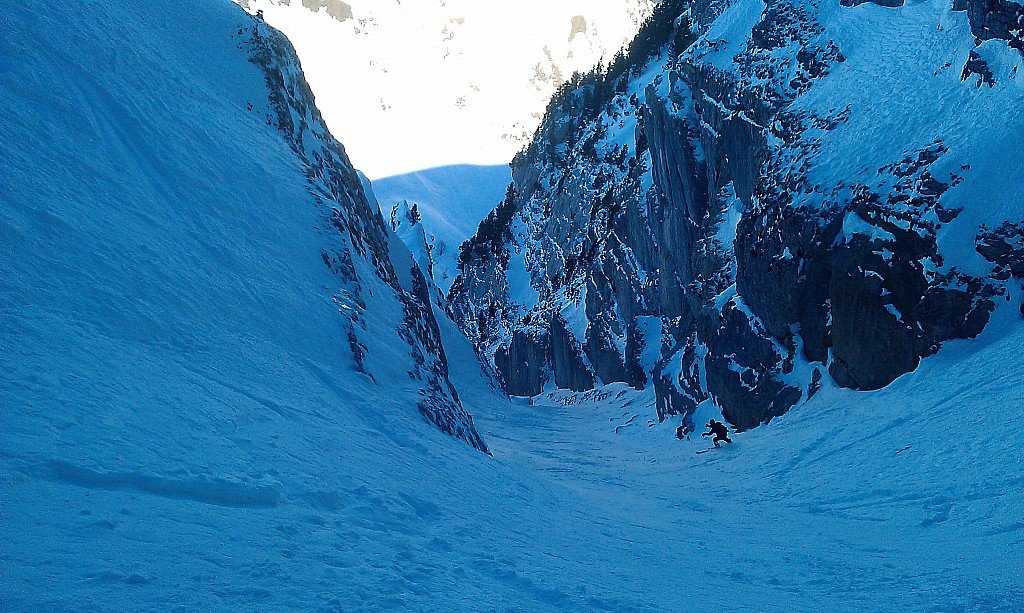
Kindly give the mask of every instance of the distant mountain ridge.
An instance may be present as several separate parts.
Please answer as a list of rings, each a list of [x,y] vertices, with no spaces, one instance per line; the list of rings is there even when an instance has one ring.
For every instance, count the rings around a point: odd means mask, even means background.
[[[479,221],[500,202],[512,177],[509,165],[489,166],[457,165],[429,169],[373,181],[373,188],[384,218],[412,251],[425,275],[446,295],[458,273],[459,248],[474,232]]]

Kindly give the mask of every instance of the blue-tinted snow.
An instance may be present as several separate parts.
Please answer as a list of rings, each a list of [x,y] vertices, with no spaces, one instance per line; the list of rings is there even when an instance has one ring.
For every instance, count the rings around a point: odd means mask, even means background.
[[[1024,463],[1021,409],[1024,334],[1018,285],[979,339],[953,342],[882,392],[859,393],[825,387],[813,400],[713,453],[695,455],[708,439],[674,440],[674,423],[656,424],[653,397],[618,385],[580,395],[554,391],[529,405],[508,403],[490,389],[466,341],[442,320],[454,380],[495,455],[492,459],[435,430],[408,409],[415,400],[385,380],[377,386],[352,370],[331,298],[332,277],[320,262],[315,210],[288,146],[262,119],[264,79],[235,45],[248,18],[228,2],[187,0],[169,4],[99,2],[5,7],[0,45],[0,171],[0,609],[16,611],[182,610],[415,611],[1024,610]],[[698,425],[716,409],[702,405]]]
[[[459,246],[475,233],[480,221],[504,199],[507,188],[511,181],[511,170],[507,165],[481,166],[463,164],[434,168],[373,180],[372,186],[385,219],[390,219],[392,209],[404,200],[410,206],[415,203],[421,216],[422,231],[427,235],[422,239],[410,237],[403,238],[419,260],[423,254],[416,253],[419,243],[424,241],[430,248],[430,257],[433,263],[435,283],[447,294],[457,274]]]

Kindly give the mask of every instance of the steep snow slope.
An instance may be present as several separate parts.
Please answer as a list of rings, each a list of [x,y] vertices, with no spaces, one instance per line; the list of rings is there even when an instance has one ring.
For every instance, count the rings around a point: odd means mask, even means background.
[[[4,556],[25,556],[4,565],[6,603],[37,610],[42,599],[61,609],[95,607],[76,603],[75,589],[27,593],[28,586],[51,586],[83,577],[32,574],[30,560],[86,561],[91,552],[60,553],[79,544],[62,525],[34,528],[66,516],[66,499],[54,493],[64,485],[126,493],[128,502],[142,495],[214,508],[259,509],[279,506],[294,486],[305,490],[334,472],[337,431],[356,431],[404,442],[405,432],[428,427],[422,418],[486,451],[447,378],[445,358],[423,280],[407,255],[390,248],[380,213],[370,208],[344,152],[325,130],[285,39],[228,2],[182,3],[164,8],[92,2],[40,13],[28,5],[5,10],[0,97],[9,116],[0,129],[1,183],[0,316]],[[111,519],[98,521],[96,559],[119,563],[115,553],[131,546],[102,536]],[[122,558],[134,566],[161,556],[144,548]],[[218,516],[205,523],[226,535],[236,518]],[[128,582],[152,580],[163,571],[139,568]],[[152,538],[172,547],[175,535],[157,530]],[[119,571],[99,570],[97,589],[102,585]],[[151,512],[125,501],[124,515]],[[197,544],[210,536],[186,528]],[[116,595],[117,602],[134,602],[128,593]]]
[[[166,341],[189,351],[196,348],[250,352],[269,340],[290,348],[310,346],[312,363],[362,373],[369,382],[392,381],[429,422],[485,450],[450,383],[426,283],[398,242],[392,247],[379,211],[370,205],[344,151],[325,128],[287,40],[262,22],[221,4],[221,16],[169,12],[157,19],[141,9],[119,20],[117,11],[100,3],[88,6],[97,19],[64,24],[65,14],[37,18],[15,13],[5,92],[14,114],[4,141],[10,180],[4,185],[9,239],[4,254],[9,270],[25,271],[9,280],[14,288],[35,278],[32,292],[16,291],[14,308],[32,318],[47,318],[33,305],[65,305],[76,317],[60,320],[72,337],[81,329],[109,330],[114,340]],[[177,20],[197,26],[210,47],[181,52],[191,44],[171,33]],[[63,28],[69,31],[68,51],[35,51]],[[45,325],[37,330],[61,339],[61,331]],[[108,49],[101,42],[108,28],[113,38]],[[36,233],[46,237],[47,244],[31,240]]]
[[[425,274],[431,277],[444,294],[448,292],[457,274],[459,249],[463,242],[473,235],[480,220],[501,201],[511,180],[511,171],[507,165],[489,166],[456,165],[429,169],[380,179],[373,182],[373,189],[385,219],[415,254]],[[417,214],[411,214],[414,206]]]
[[[587,71],[603,58],[606,62],[633,34],[652,4],[651,0],[536,0],[477,2],[473,0],[351,0],[345,3],[334,0],[237,0],[252,12],[262,10],[268,21],[293,39],[331,130],[347,145],[357,167],[372,179],[450,164],[506,164],[531,136],[553,91],[576,71]]]
[[[393,329],[404,313],[395,288],[354,258],[366,296],[367,376],[356,374],[336,301],[340,276],[322,264],[321,251],[342,253],[346,235],[327,231],[306,179],[309,168],[283,135],[276,109],[266,104],[265,73],[249,60],[252,22],[227,3],[196,1],[154,7],[88,1],[43,12],[13,4],[0,17],[0,99],[8,113],[0,128],[0,546],[0,604],[11,611],[294,610],[565,610],[625,611],[736,610],[934,610],[1021,611],[1024,600],[1018,552],[1024,539],[1020,399],[1022,333],[1016,285],[979,339],[955,342],[883,391],[859,394],[827,385],[813,400],[717,453],[693,455],[706,441],[677,442],[657,419],[653,396],[618,385],[581,395],[554,392],[531,406],[509,403],[491,390],[476,364],[473,349],[443,317],[436,322],[462,402],[477,416],[494,458],[425,425],[414,408],[419,392],[404,372],[410,349]],[[355,226],[356,200],[336,201]],[[310,135],[307,152],[325,142]]]

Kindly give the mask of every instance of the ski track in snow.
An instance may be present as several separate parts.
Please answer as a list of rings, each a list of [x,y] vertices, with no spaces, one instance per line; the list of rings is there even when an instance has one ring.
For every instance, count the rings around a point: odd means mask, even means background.
[[[21,5],[9,6],[10,38],[0,37],[0,98],[11,117],[1,125],[0,373],[0,608],[11,611],[276,610],[323,611],[685,611],[689,610],[1024,611],[1024,452],[1020,397],[1024,335],[1014,294],[979,340],[954,342],[882,391],[862,394],[826,387],[810,402],[712,453],[697,456],[707,439],[675,440],[673,421],[657,425],[652,395],[616,385],[586,394],[550,393],[525,406],[497,395],[481,373],[472,350],[448,320],[440,320],[454,382],[495,456],[489,457],[425,424],[404,387],[378,386],[353,370],[342,346],[327,273],[314,249],[316,217],[286,144],[244,108],[262,94],[262,77],[225,37],[248,19],[229,3],[204,5],[202,22],[192,19],[199,6],[186,2],[150,8],[89,2],[50,16]],[[248,130],[244,148],[217,130]],[[164,38],[147,39],[142,24],[159,24]],[[219,48],[191,47],[196,38],[225,41]],[[122,94],[147,88],[164,87],[136,100]],[[78,47],[110,50],[76,57]]]
[[[174,478],[86,467],[68,461],[22,462],[4,455],[4,478],[5,524],[18,527],[4,555],[4,601],[21,610],[41,604],[56,609],[184,607],[288,609],[525,610],[689,610],[713,603],[720,610],[1018,610],[1022,603],[1019,549],[1023,539],[1019,387],[1024,368],[1008,359],[1024,340],[1019,328],[990,343],[963,342],[957,351],[931,358],[887,389],[870,395],[826,388],[811,403],[756,431],[734,435],[735,444],[707,456],[693,455],[707,440],[675,441],[670,423],[652,426],[651,397],[618,387],[606,400],[563,404],[564,395],[541,396],[533,406],[506,403],[477,384],[466,396],[496,457],[491,459],[414,423],[404,435],[422,444],[404,448],[374,430],[348,429],[331,418],[294,417],[273,430],[289,453],[338,454],[316,476],[300,473],[309,456],[275,460],[277,484],[262,487],[220,482],[194,464],[204,458],[197,452]],[[300,433],[311,426],[330,430],[334,445],[311,446]],[[256,453],[274,436],[256,438],[234,452]]]

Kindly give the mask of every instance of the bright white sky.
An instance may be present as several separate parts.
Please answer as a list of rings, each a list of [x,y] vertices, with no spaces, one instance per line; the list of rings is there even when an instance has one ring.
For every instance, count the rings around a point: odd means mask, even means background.
[[[464,0],[350,0],[354,17],[341,22],[329,16],[324,8],[315,14],[296,0],[284,6],[269,0],[252,0],[249,10],[263,9],[266,19],[287,34],[297,49],[320,108],[333,133],[344,143],[355,165],[372,179],[454,163],[506,164],[521,147],[539,122],[538,118],[555,86],[551,76],[556,66],[566,79],[576,70],[587,70],[603,57],[607,59],[635,34],[636,27],[650,9],[651,0],[531,0],[512,2]],[[576,15],[583,15],[588,29],[570,40]]]

